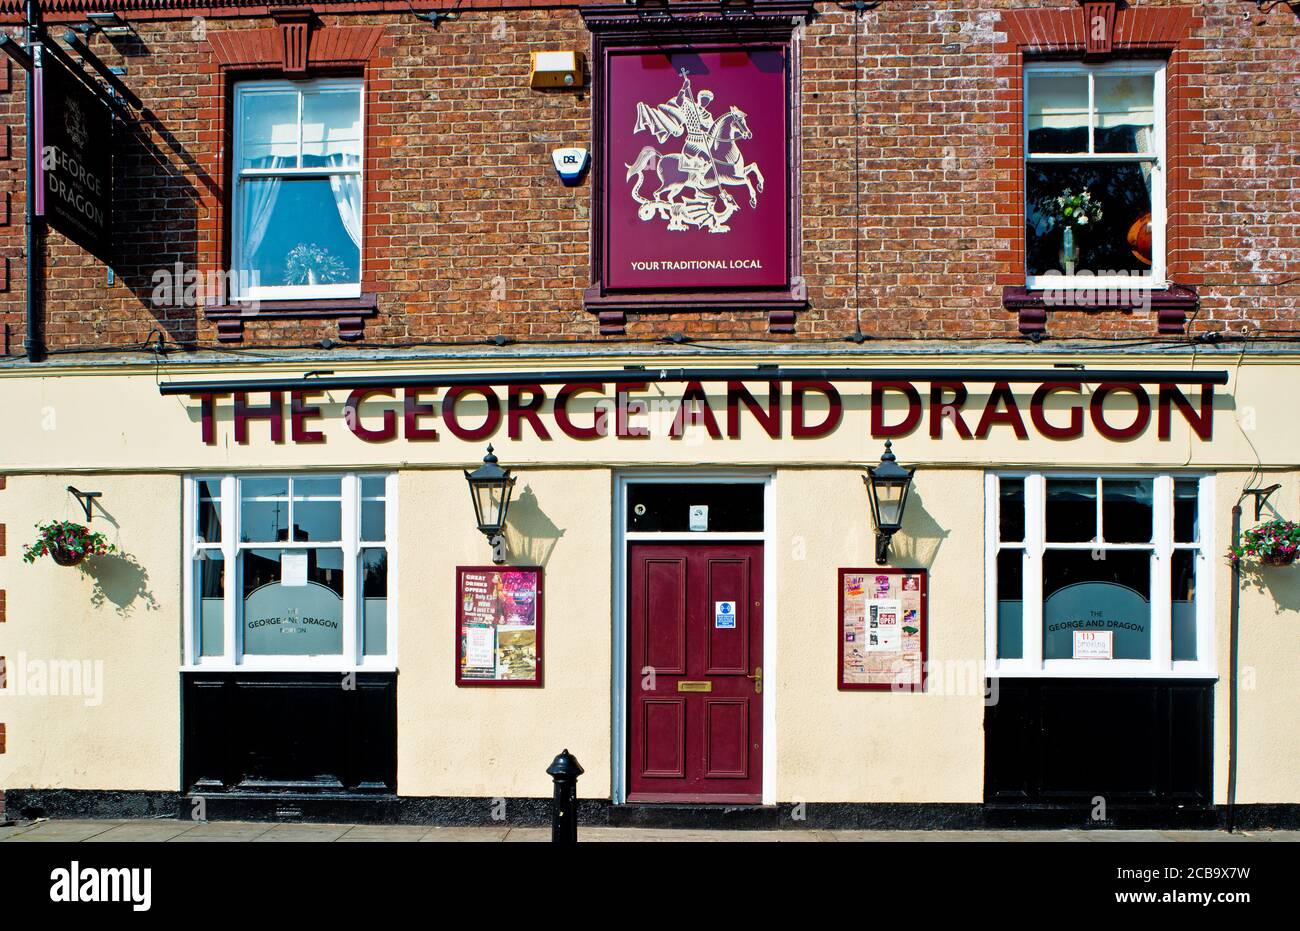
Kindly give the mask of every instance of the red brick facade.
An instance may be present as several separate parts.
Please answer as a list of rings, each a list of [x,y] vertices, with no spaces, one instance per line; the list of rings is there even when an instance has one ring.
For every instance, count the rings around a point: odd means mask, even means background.
[[[342,333],[375,345],[478,341],[500,334],[518,340],[602,340],[596,316],[582,306],[590,275],[591,177],[574,189],[560,185],[548,158],[553,147],[591,144],[590,88],[538,91],[528,87],[529,51],[591,47],[576,5],[518,3],[505,7],[483,1],[460,4],[460,18],[433,26],[386,4],[317,4],[304,49],[287,47],[283,36],[302,22],[261,7],[138,12],[121,3],[142,41],[120,53],[101,35],[91,45],[110,64],[127,66],[126,82],[146,104],[138,125],[119,135],[116,227],[125,257],[111,286],[101,265],[51,233],[45,330],[50,349],[142,346],[155,329],[174,342],[213,348],[221,334],[246,346],[309,344],[341,336],[340,313],[320,319],[259,319],[240,328],[193,307],[153,307],[151,273],[175,262],[206,270],[224,265],[229,82],[237,74],[364,73],[367,88],[366,191],[363,290],[378,297],[373,317],[363,306],[343,322]],[[1026,54],[1085,54],[1084,11],[1078,0],[899,0],[866,12],[857,21],[858,120],[854,116],[854,14],[827,3],[801,32],[803,267],[809,303],[783,341],[844,338],[858,326],[870,337],[1014,338],[1022,331],[1017,313],[1004,305],[1003,288],[1024,283],[1020,71]],[[1180,3],[1133,0],[1115,12],[1112,54],[1169,56],[1169,268],[1172,281],[1200,291],[1187,330],[1287,334],[1299,328],[1300,132],[1293,95],[1300,80],[1300,18],[1284,3],[1261,13],[1252,2]],[[0,117],[5,127],[0,172],[9,207],[0,214],[0,314],[12,355],[23,351],[23,84],[21,71],[0,67]],[[765,309],[629,315],[625,339],[651,339],[678,332],[694,338],[770,337]],[[1110,309],[1053,311],[1045,329],[1053,337],[1158,338],[1156,313]],[[46,17],[77,21],[93,3],[57,0]],[[16,23],[14,0],[2,0],[0,16]]]

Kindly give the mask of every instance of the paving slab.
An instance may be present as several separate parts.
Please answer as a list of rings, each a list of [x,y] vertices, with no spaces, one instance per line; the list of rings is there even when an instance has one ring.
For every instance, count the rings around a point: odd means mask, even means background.
[[[80,842],[121,825],[122,821],[78,820],[52,820],[37,822],[28,829],[14,835],[7,842],[48,842],[61,843]]]
[[[431,826],[423,825],[356,825],[337,839],[341,842],[414,842],[419,841],[432,830]]]
[[[293,823],[291,824],[275,824],[267,831],[253,838],[251,842],[329,842],[336,841],[346,833],[354,825],[340,824],[309,824]]]
[[[156,821],[130,822],[118,825],[98,834],[86,838],[86,842],[165,842],[192,829],[194,823],[172,820]]]
[[[168,842],[201,842],[205,841],[228,842],[241,842],[250,841],[272,829],[276,825],[272,823],[254,822],[199,822],[187,824],[187,829],[173,838]]]
[[[511,830],[504,827],[434,827],[421,838],[421,842],[502,842]]]

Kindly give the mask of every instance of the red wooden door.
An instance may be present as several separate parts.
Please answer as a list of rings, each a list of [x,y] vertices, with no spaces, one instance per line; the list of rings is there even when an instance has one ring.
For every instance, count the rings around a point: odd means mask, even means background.
[[[757,677],[762,661],[762,544],[639,544],[631,544],[629,555],[629,801],[760,802],[761,796],[762,724],[762,684]]]

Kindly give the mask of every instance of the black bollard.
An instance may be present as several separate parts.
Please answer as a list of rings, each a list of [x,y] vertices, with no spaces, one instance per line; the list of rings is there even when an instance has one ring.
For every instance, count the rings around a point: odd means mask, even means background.
[[[566,748],[554,760],[546,772],[553,778],[554,786],[552,805],[552,843],[577,843],[577,800],[576,787],[577,779],[584,771],[576,758],[572,756]]]

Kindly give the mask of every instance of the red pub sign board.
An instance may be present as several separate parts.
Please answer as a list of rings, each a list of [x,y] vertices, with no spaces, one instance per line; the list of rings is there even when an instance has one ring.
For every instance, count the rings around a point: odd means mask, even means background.
[[[673,289],[780,288],[788,282],[789,67],[786,48],[751,46],[739,48],[610,51],[606,67],[604,178],[605,287],[613,289]]]

